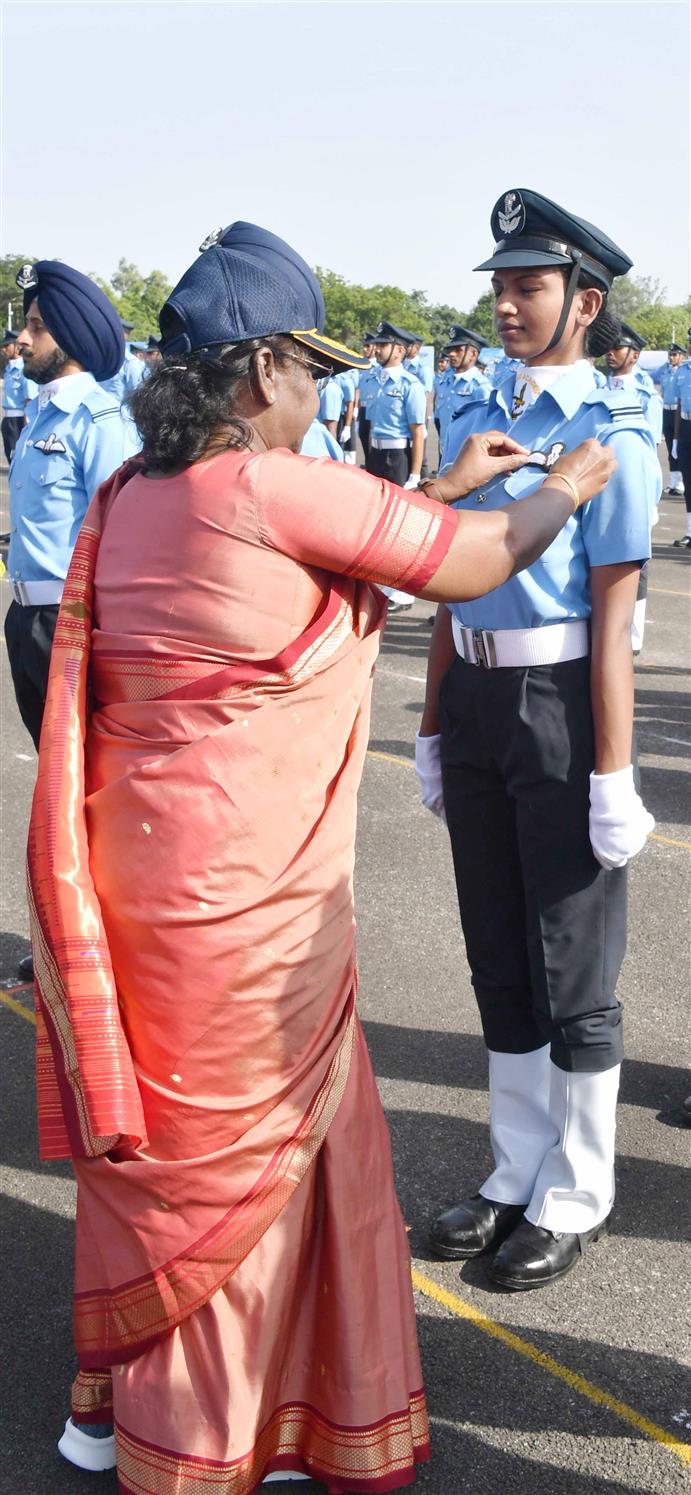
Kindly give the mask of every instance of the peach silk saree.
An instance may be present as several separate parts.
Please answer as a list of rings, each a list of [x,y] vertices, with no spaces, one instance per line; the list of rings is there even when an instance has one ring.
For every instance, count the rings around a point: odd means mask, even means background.
[[[72,1157],[78,1185],[74,1327],[80,1369],[73,1391],[73,1418],[82,1423],[115,1422],[119,1488],[126,1495],[250,1495],[267,1473],[289,1468],[311,1474],[333,1492],[389,1490],[407,1484],[429,1448],[405,1237],[394,1189],[388,1134],[357,1016],[352,882],[357,790],[366,749],[371,681],[385,609],[375,582],[419,590],[444,558],[456,526],[453,512],[350,468],[276,452],[224,454],[157,481],[130,462],[99,490],[89,510],[73,556],[55,638],[29,841],[29,884],[37,989],[39,1130],[43,1157]]]

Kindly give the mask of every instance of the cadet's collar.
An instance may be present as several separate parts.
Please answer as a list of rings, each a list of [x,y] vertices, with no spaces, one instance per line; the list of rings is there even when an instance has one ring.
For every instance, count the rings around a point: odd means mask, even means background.
[[[392,367],[383,367],[382,370],[383,381],[385,382],[387,378],[392,378],[397,383],[406,371],[402,362]]]
[[[559,377],[545,392],[554,399],[567,419],[572,419],[585,398],[596,386],[595,376],[591,365],[585,358],[563,368]],[[514,370],[495,390],[494,397],[497,404],[510,416],[516,374]]]
[[[66,413],[72,413],[79,405],[87,392],[97,385],[91,372],[82,371],[58,379],[39,392],[39,410],[47,401],[41,401],[41,396],[46,393],[50,401],[59,409]]]

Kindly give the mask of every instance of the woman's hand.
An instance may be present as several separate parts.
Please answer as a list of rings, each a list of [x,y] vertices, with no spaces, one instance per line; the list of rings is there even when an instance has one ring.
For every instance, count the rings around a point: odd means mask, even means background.
[[[572,495],[575,488],[578,499],[578,506],[590,500],[602,491],[616,469],[616,460],[612,451],[594,438],[590,438],[582,443],[572,451],[561,456],[546,476],[545,486],[551,485],[554,479],[563,476]]]
[[[464,443],[454,463],[443,476],[424,486],[432,496],[447,504],[460,498],[499,475],[511,473],[523,466],[530,458],[530,451],[503,432],[492,430],[471,435]]]

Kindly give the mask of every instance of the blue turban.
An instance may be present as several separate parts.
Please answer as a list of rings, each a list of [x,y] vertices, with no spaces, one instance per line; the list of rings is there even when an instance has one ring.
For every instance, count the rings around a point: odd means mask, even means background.
[[[45,260],[23,266],[17,277],[17,283],[23,291],[24,316],[35,298],[39,299],[42,319],[61,349],[88,371],[100,382],[113,377],[122,365],[125,354],[124,336],[120,318],[106,295],[90,278],[61,261]]]

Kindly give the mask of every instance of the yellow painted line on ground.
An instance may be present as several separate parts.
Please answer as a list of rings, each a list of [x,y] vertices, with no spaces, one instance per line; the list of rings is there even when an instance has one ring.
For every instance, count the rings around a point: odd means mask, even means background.
[[[455,1294],[437,1285],[434,1281],[413,1268],[412,1277],[414,1287],[422,1294],[438,1303],[459,1318],[463,1318],[488,1335],[541,1368],[592,1402],[608,1410],[648,1438],[666,1447],[685,1463],[691,1464],[691,1444],[683,1442],[639,1413],[634,1409],[573,1371],[496,1321],[488,1317]]]
[[[653,593],[683,597],[687,600],[691,600],[691,592],[657,587],[648,587],[648,592]]]
[[[414,768],[414,759],[391,754],[377,750],[368,749],[367,755],[376,759],[392,762],[410,768]],[[691,851],[691,843],[667,837],[654,832],[648,839]]]
[[[7,1007],[31,1023],[35,1024],[35,1014],[30,1010],[25,1007],[8,994],[0,990],[0,1001]]]

